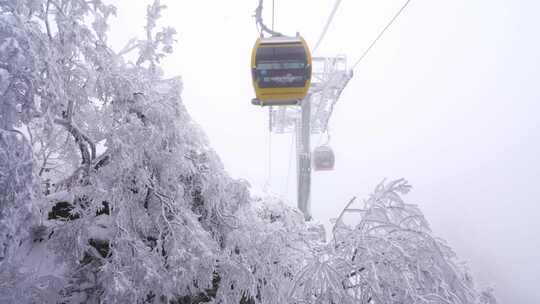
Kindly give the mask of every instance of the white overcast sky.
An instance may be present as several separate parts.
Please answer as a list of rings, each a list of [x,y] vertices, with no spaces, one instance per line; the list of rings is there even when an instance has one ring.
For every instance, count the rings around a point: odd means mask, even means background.
[[[337,158],[335,171],[315,174],[313,178],[312,209],[315,219],[327,225],[329,218],[335,217],[353,195],[364,197],[383,179],[406,178],[415,188],[405,199],[421,207],[436,234],[447,240],[462,260],[467,261],[480,285],[493,285],[502,303],[537,304],[540,300],[537,289],[540,279],[540,168],[538,160],[540,153],[540,2],[535,0],[413,0],[406,11],[359,66],[337,106],[330,123],[333,147]],[[183,100],[192,116],[203,128],[231,176],[246,179],[256,188],[262,188],[268,179],[268,150],[267,111],[249,104],[253,96],[249,68],[250,52],[257,34],[252,16],[258,0],[162,0],[168,7],[161,24],[175,27],[179,33],[175,52],[163,64],[166,75],[181,75],[184,81]],[[405,0],[344,0],[317,55],[345,54],[353,63]],[[313,46],[334,4],[334,0],[276,0],[276,29],[285,33],[300,32]],[[295,163],[288,174],[291,135],[273,135],[270,189],[295,204]],[[118,49],[132,37],[142,35],[146,5],[150,0],[113,0],[120,10],[112,25],[111,43]],[[267,22],[272,0],[266,0]]]

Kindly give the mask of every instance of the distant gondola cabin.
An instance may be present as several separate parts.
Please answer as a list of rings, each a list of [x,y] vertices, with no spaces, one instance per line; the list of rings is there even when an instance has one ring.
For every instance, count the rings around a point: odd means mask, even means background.
[[[251,64],[253,85],[256,97],[255,102],[263,106],[270,105],[288,105],[297,104],[307,95],[311,82],[312,58],[307,44],[302,37],[294,37],[276,36],[278,37],[258,38],[252,52]]]
[[[313,152],[313,166],[315,171],[329,171],[334,169],[335,161],[335,156],[333,150],[328,146],[320,146],[315,148]]]

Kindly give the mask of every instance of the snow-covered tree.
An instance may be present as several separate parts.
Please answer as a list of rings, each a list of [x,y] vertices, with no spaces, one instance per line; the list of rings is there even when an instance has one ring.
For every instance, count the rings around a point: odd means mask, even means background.
[[[11,289],[16,289],[17,281],[22,280],[23,277],[14,261],[14,257],[17,252],[17,246],[26,238],[33,237],[31,227],[37,230],[37,218],[32,210],[33,204],[37,203],[40,196],[32,171],[33,162],[31,148],[23,135],[14,130],[0,129],[0,136],[0,300],[2,300],[2,294]],[[20,290],[11,290],[19,294]]]
[[[350,201],[336,220],[333,230],[333,239],[320,250],[306,265],[301,275],[297,276],[293,293],[298,302],[319,303],[495,303],[490,291],[487,290],[480,294],[474,289],[472,278],[463,266],[459,264],[454,253],[444,241],[433,236],[423,215],[416,205],[405,203],[401,196],[409,191],[411,187],[403,178],[387,183],[379,184],[372,195],[367,199],[360,202],[355,198]]]
[[[164,7],[157,0],[148,6],[144,40],[133,40],[120,52],[113,51],[107,44],[107,19],[115,14],[115,8],[99,0],[0,0],[0,184],[0,303],[423,303],[477,303],[482,297],[489,304],[491,293],[477,294],[468,275],[456,264],[449,248],[431,235],[419,210],[401,202],[398,193],[408,188],[402,181],[380,186],[363,207],[361,221],[350,227],[340,219],[337,223],[333,240],[326,244],[322,227],[305,221],[299,212],[276,199],[251,197],[247,182],[230,178],[201,130],[191,119],[181,100],[182,83],[180,78],[164,79],[159,66],[160,59],[172,51],[175,31],[170,28],[158,28],[157,22]]]

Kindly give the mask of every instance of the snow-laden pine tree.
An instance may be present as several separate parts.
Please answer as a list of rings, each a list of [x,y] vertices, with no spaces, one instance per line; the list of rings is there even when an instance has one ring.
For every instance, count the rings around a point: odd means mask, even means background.
[[[251,198],[247,183],[229,177],[200,129],[191,119],[180,99],[182,84],[179,78],[164,79],[159,66],[160,59],[172,50],[175,31],[170,28],[159,29],[156,24],[163,6],[157,1],[148,6],[144,40],[133,40],[120,52],[114,52],[107,44],[107,20],[116,9],[100,0],[9,0],[0,3],[0,303],[378,303],[480,303],[481,299],[490,299],[490,293],[478,295],[465,271],[456,266],[453,255],[443,243],[432,237],[419,211],[401,203],[397,192],[406,187],[400,182],[380,187],[366,203],[360,222],[351,226],[338,220],[333,241],[325,243],[319,226],[305,222],[298,211],[273,198]],[[124,58],[128,53],[136,58],[133,63]]]

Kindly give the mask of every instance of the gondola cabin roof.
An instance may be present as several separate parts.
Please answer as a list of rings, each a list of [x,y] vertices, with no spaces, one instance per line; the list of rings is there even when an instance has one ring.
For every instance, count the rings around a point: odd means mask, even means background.
[[[264,45],[271,44],[281,44],[298,43],[302,43],[303,39],[299,37],[278,36],[275,36],[271,37],[267,37],[259,38],[260,40],[260,44],[266,44]]]

